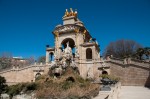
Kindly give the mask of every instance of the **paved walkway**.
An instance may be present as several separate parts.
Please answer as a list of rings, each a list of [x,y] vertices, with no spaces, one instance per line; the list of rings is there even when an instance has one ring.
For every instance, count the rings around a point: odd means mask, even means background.
[[[150,89],[144,87],[138,86],[123,86],[121,87],[120,98],[118,99],[150,99]]]

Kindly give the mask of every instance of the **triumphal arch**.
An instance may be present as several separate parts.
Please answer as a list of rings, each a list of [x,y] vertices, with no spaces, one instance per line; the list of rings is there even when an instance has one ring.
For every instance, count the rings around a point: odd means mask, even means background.
[[[53,61],[62,59],[66,50],[70,48],[71,58],[74,62],[75,64],[78,68],[81,76],[85,78],[88,77],[95,78],[99,77],[99,76],[102,71],[101,72],[98,68],[102,67],[103,65],[103,63],[100,58],[100,50],[98,42],[93,38],[92,37],[89,32],[84,25],[83,22],[78,19],[78,15],[77,11],[73,11],[71,8],[69,12],[66,8],[66,10],[65,14],[62,18],[63,22],[63,25],[60,24],[56,26],[52,33],[54,33],[53,34],[55,38],[55,47],[51,47],[47,46],[46,51],[46,64],[52,64],[53,62]],[[68,51],[69,53],[69,50]]]

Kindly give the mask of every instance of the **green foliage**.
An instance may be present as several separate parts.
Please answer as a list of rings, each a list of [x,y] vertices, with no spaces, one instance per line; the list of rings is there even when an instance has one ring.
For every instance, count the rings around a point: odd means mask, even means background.
[[[77,81],[80,83],[84,83],[86,81],[81,77],[77,77]]]
[[[5,92],[7,87],[5,78],[0,76],[0,96],[2,92],[3,92],[4,90]]]
[[[130,40],[118,40],[114,42],[112,42],[107,46],[105,51],[104,54],[105,57],[112,55],[113,57],[122,59],[130,57],[134,59],[145,60],[145,59],[149,59],[150,57],[150,47],[145,47],[144,49],[141,45],[134,41]]]
[[[36,90],[37,88],[37,84],[35,83],[30,83],[26,85],[26,90],[28,91],[32,90]]]
[[[73,82],[69,81],[65,81],[62,83],[62,87],[65,91],[66,90],[70,88],[73,87]]]
[[[80,99],[80,97],[79,96],[75,96],[71,95],[73,96],[69,96],[65,99]]]
[[[59,78],[54,78],[48,75],[43,75],[38,77],[38,79],[34,82],[36,83],[24,83],[11,86],[9,86],[8,91],[8,93],[11,97],[18,94],[22,92],[27,93],[25,92],[30,92],[34,90],[35,93],[37,98],[40,99],[59,99],[63,97],[63,99],[87,99],[84,97],[88,96],[90,97],[96,95],[92,93],[94,92],[97,95],[99,91],[99,86],[98,84],[94,84],[92,83],[88,80],[81,77],[76,73],[74,73],[72,68],[67,68],[66,73]]]
[[[45,79],[46,78],[42,75],[40,76],[38,76],[35,80],[37,81],[41,79]]]
[[[147,47],[143,48],[138,48],[136,51],[135,56],[134,54],[135,58],[142,60],[143,59],[149,59],[150,55],[150,47]],[[142,56],[146,55],[145,56],[147,57],[142,58]]]
[[[110,78],[110,75],[105,74],[101,74],[103,75],[100,75],[100,77],[105,78]]]
[[[63,97],[63,99],[84,99],[84,96],[94,96],[93,93],[97,93],[95,94],[97,95],[99,91],[99,85],[97,84],[93,84],[89,81],[91,80],[84,79],[79,75],[78,74],[73,72],[73,69],[68,67],[65,72],[62,76],[56,79],[55,77],[55,79],[51,76],[48,77],[47,75],[44,75],[42,78],[44,79],[40,79],[35,82],[40,84],[39,85],[39,86],[35,92],[36,92],[36,97],[40,99],[51,99],[49,98],[55,99],[55,98],[59,99]],[[47,80],[47,76],[48,78]],[[80,91],[77,91],[78,90]]]
[[[11,97],[15,95],[20,94],[20,92],[25,92],[33,90],[36,90],[37,88],[37,84],[35,83],[22,83],[20,84],[12,85],[8,87],[7,92],[10,96]]]
[[[145,51],[144,53],[146,56],[148,60],[150,57],[150,47],[145,47],[144,50]]]
[[[121,78],[117,77],[111,75],[103,74],[101,75],[100,76],[100,77],[105,78],[107,78],[113,81],[119,81],[120,79]]]
[[[8,92],[7,92],[11,97],[18,94],[23,90],[24,84],[16,84],[18,85],[13,85],[8,87]]]
[[[136,58],[141,60],[144,53],[144,48],[138,48],[136,51]]]

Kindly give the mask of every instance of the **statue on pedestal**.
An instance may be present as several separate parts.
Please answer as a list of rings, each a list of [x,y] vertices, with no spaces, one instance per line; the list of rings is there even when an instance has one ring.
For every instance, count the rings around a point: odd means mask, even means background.
[[[69,42],[65,43],[67,44],[67,46],[64,50],[64,57],[68,60],[70,60],[72,57],[72,50],[70,46],[69,48]]]

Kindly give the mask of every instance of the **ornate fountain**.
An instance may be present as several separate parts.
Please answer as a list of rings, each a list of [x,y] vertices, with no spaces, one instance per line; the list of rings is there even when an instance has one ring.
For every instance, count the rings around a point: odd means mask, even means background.
[[[50,71],[50,75],[54,75],[54,77],[56,77],[61,76],[68,66],[72,67],[74,70],[78,70],[78,68],[73,58],[72,51],[71,47],[69,47],[69,42],[65,43],[67,44],[66,48],[64,49],[61,57],[57,57],[57,56],[56,52],[54,56],[54,61],[51,62],[50,67],[51,68],[49,68],[51,72]]]

